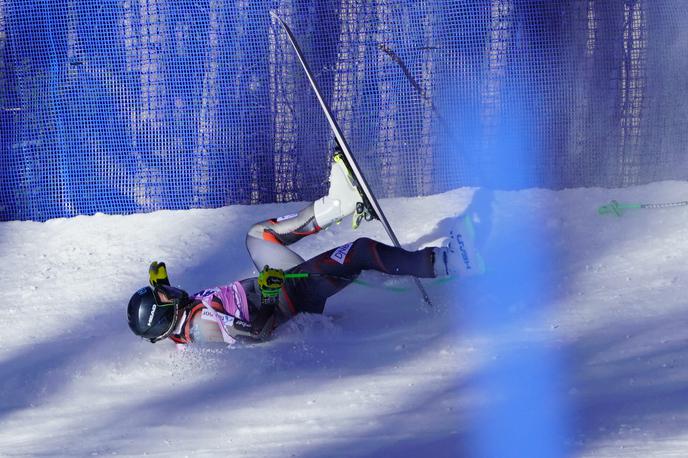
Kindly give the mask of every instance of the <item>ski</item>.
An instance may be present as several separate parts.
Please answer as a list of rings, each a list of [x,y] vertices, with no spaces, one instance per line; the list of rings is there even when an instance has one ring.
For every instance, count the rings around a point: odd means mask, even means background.
[[[401,245],[389,223],[377,200],[371,191],[367,181],[363,175],[359,166],[351,152],[341,130],[333,116],[331,111],[325,101],[299,46],[296,39],[288,25],[274,11],[270,14],[280,23],[286,34],[306,74],[311,86],[340,147],[360,187],[367,202],[364,204],[369,204],[376,218],[379,219],[392,242],[395,246],[401,248]],[[432,307],[432,304],[426,291],[418,278],[414,278],[416,284],[426,304]]]

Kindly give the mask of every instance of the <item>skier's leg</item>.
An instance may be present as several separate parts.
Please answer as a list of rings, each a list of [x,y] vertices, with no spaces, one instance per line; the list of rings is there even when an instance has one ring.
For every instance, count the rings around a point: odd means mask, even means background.
[[[387,245],[364,236],[355,241],[329,251],[315,258],[317,271],[333,275],[356,277],[363,270],[375,270],[391,275],[408,275],[423,278],[435,278],[433,263],[434,257],[434,248],[427,248],[416,251],[409,251],[402,248]]]
[[[267,220],[253,225],[248,232],[246,239],[246,245],[253,262],[260,271],[265,265],[285,270],[300,264],[305,261],[299,255],[287,247],[289,245],[308,235],[318,232],[322,229],[316,224],[313,212],[313,203],[309,205],[297,213]]]
[[[284,216],[257,223],[249,230],[246,240],[246,246],[257,268],[262,269],[266,264],[275,268],[286,269],[296,266],[304,261],[300,256],[286,247],[309,235],[317,233],[356,211],[357,203],[362,200],[353,180],[339,152],[335,152],[335,156],[330,174],[330,187],[327,195],[310,204],[298,213]]]
[[[375,270],[392,275],[410,275],[423,278],[435,278],[435,248],[427,248],[417,251],[408,251],[401,248],[389,246],[368,238],[360,238],[353,242],[323,253],[289,270],[289,273],[307,272],[312,274],[306,279],[288,280],[285,289],[285,294],[298,312],[322,313],[326,299],[350,284],[363,270]]]

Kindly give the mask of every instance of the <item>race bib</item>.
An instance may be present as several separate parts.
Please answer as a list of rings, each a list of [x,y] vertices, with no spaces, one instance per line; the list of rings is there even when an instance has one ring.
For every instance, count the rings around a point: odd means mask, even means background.
[[[220,318],[225,326],[226,327],[231,327],[234,321],[234,317],[224,314],[217,312],[215,316],[210,310],[204,308],[201,313],[201,319],[217,322],[217,318]]]

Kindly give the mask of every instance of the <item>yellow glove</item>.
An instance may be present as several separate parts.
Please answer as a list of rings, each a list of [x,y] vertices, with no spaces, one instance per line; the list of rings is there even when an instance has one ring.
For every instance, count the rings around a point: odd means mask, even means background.
[[[149,281],[152,287],[160,285],[170,285],[169,279],[167,274],[166,267],[164,262],[159,262],[155,261],[150,264],[149,270]]]
[[[280,269],[273,269],[266,265],[259,274],[258,279],[258,285],[261,291],[262,297],[277,297],[284,283],[285,277],[284,271]]]

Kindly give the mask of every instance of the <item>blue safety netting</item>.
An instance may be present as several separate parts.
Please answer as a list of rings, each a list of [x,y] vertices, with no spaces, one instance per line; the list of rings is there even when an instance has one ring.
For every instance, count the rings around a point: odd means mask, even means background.
[[[98,213],[125,213],[314,199],[326,192],[333,137],[281,28],[269,16],[272,9],[290,24],[360,164],[379,197],[427,195],[465,185],[509,189],[529,187],[624,186],[658,180],[688,178],[688,101],[684,93],[688,84],[688,9],[684,0],[485,0],[468,2],[367,0],[303,1],[67,0],[63,1],[7,0],[0,2],[0,109],[2,136],[0,159],[0,220],[39,219]]]

